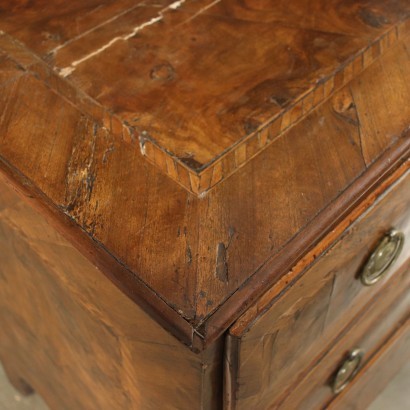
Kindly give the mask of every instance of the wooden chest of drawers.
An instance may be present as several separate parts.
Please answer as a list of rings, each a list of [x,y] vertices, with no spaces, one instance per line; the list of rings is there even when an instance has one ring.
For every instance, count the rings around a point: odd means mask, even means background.
[[[148,0],[28,1],[0,2],[0,359],[12,383],[23,393],[39,392],[51,409],[106,410],[279,409],[366,408],[410,356],[410,52],[410,3],[406,0],[328,1]]]

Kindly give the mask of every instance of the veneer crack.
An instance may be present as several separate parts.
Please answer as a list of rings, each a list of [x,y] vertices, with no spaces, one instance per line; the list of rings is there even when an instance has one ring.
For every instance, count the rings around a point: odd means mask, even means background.
[[[170,10],[175,10],[179,8],[186,0],[179,0],[174,2],[165,8],[160,11],[157,16],[153,17],[149,20],[135,27],[130,33],[120,36],[114,38],[96,50],[95,50],[81,58],[72,62],[69,66],[57,70],[62,77],[67,77],[71,75],[75,70],[77,66],[90,59],[98,55],[106,50],[119,41],[126,41],[135,36],[139,32],[147,27],[152,25],[164,19],[164,13]]]

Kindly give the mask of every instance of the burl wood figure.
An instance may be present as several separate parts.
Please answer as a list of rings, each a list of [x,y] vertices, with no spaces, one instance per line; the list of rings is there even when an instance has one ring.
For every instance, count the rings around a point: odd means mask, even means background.
[[[13,385],[24,393],[38,392],[52,410],[172,410],[365,409],[410,356],[410,1],[403,0],[0,0],[0,359]]]

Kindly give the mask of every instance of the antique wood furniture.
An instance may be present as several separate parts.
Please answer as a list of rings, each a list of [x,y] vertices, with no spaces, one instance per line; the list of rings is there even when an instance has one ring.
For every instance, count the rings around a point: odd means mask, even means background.
[[[0,0],[0,358],[12,383],[24,393],[37,391],[52,409],[86,410],[159,409],[274,409],[365,408],[410,357],[410,160],[410,2],[406,0],[145,0]]]

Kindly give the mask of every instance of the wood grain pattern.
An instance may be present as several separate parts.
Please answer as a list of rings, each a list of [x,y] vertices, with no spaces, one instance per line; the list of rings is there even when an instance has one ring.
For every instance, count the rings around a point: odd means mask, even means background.
[[[221,401],[220,382],[221,346],[217,344],[200,354],[195,354],[173,337],[129,299],[94,266],[51,227],[44,218],[23,202],[11,188],[2,182],[0,186],[0,247],[1,251],[0,278],[0,311],[2,330],[0,341],[0,357],[12,382],[27,393],[33,388],[41,395],[52,409],[179,409],[219,409]]]
[[[239,322],[230,331],[237,351],[231,360],[237,363],[237,368],[227,369],[234,372],[237,376],[229,376],[232,383],[227,389],[233,389],[231,403],[227,408],[270,408],[280,397],[290,393],[287,389],[292,388],[316,355],[327,345],[333,342],[334,335],[347,326],[351,319],[360,312],[367,303],[379,296],[385,299],[386,293],[382,283],[370,288],[364,287],[356,276],[371,251],[384,233],[393,227],[403,230],[407,237],[410,233],[410,216],[409,212],[410,194],[410,174],[408,173],[386,193],[379,192],[380,199],[346,231],[337,228],[339,237],[323,255],[314,250],[316,260],[306,270],[303,276],[295,282],[288,280],[288,289],[285,294],[274,297],[269,294],[270,304],[260,307],[258,318],[247,313],[252,319],[246,328],[242,328]],[[410,245],[407,244],[394,270],[402,266],[401,276],[393,279],[396,274],[392,273],[383,281],[401,283],[400,288],[404,287],[408,277]],[[353,222],[349,215],[349,225]]]
[[[175,330],[184,327],[185,343],[198,348],[220,336],[245,309],[261,295],[326,233],[342,218],[339,210],[352,207],[364,192],[407,157],[410,143],[407,132],[410,107],[404,103],[410,96],[407,66],[408,40],[400,42],[347,86],[272,144],[254,160],[202,198],[189,194],[147,163],[138,150],[130,149],[125,128],[111,116],[105,119],[111,126],[102,126],[96,118],[105,111],[73,85],[47,69],[48,65],[4,34],[0,39],[2,79],[0,153],[3,172],[13,172],[23,185],[28,181],[44,193],[58,210],[72,220],[95,241],[97,250],[101,248],[112,256],[112,263],[129,269],[130,279],[122,286],[131,289],[134,275],[139,301],[155,310],[158,300],[176,313],[181,318],[163,318]],[[373,93],[361,93],[362,86],[369,88],[376,82],[381,86]],[[122,138],[116,137],[117,124],[122,134]],[[114,273],[117,283],[125,282]],[[337,200],[341,208],[331,206]],[[111,267],[106,274],[113,276]]]
[[[398,33],[402,34],[404,30],[394,28],[378,39],[328,79],[317,81],[317,86],[310,91],[297,98],[295,103],[287,107],[292,102],[290,97],[278,97],[270,96],[269,99],[282,101],[278,104],[282,109],[279,113],[274,115],[272,120],[266,121],[252,119],[248,121],[252,124],[265,124],[260,126],[254,125],[257,130],[242,138],[231,149],[226,149],[207,164],[201,166],[193,158],[199,156],[190,153],[187,158],[178,156],[168,149],[163,147],[145,129],[141,134],[140,139],[144,155],[153,163],[169,175],[169,161],[171,160],[174,168],[178,169],[177,175],[171,173],[172,177],[189,190],[196,194],[203,194],[209,191],[215,185],[223,181],[235,172],[240,167],[244,165],[268,145],[315,109],[337,90],[348,83],[378,58],[384,52],[398,40]],[[158,132],[158,136],[166,134]],[[189,180],[186,175],[188,171]],[[184,165],[188,165],[187,169]]]
[[[140,141],[142,153],[154,164],[194,194],[202,194],[232,174],[281,134],[308,114],[337,90],[355,78],[409,32],[410,9],[406,1],[384,1],[374,0],[366,2],[333,0],[312,2],[301,0],[290,9],[284,2],[268,1],[256,4],[226,0],[143,2],[117,1],[92,1],[85,5],[79,0],[70,2],[54,1],[46,16],[36,13],[44,7],[43,0],[28,3],[5,3],[0,6],[4,20],[0,20],[0,29],[21,41],[37,53],[54,69],[103,107],[103,117],[115,118],[117,132],[125,128]],[[313,19],[301,18],[303,14],[315,15]]]
[[[328,383],[349,348],[360,343],[366,350],[365,368],[409,312],[409,242],[391,274],[375,288],[363,288],[355,276],[382,234],[394,226],[410,234],[410,3],[406,0],[143,0],[0,1],[0,317],[1,321],[0,356],[12,382],[23,392],[39,391],[53,409],[219,409],[224,396],[226,409],[317,408],[334,400]]]

